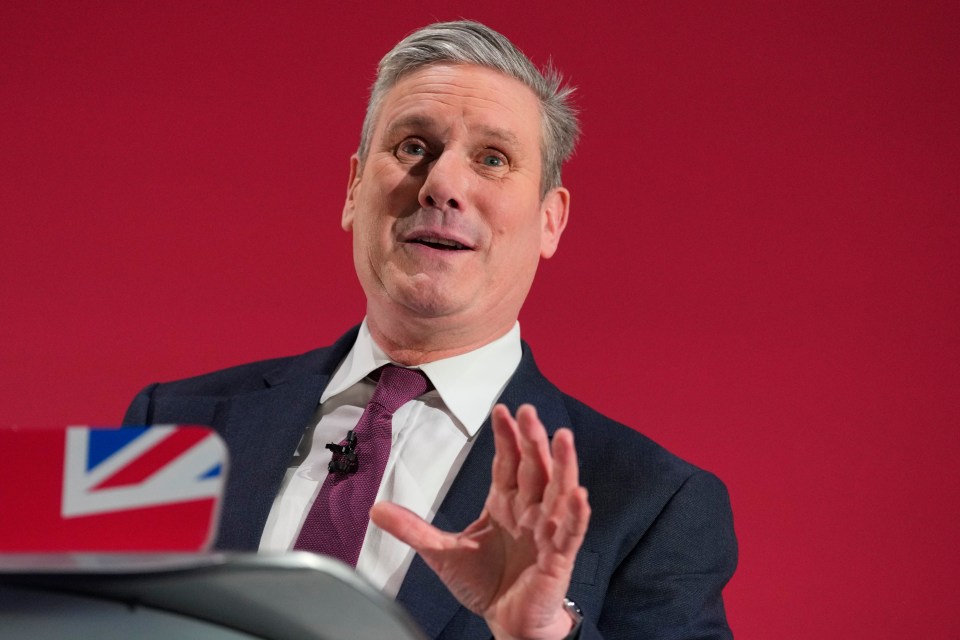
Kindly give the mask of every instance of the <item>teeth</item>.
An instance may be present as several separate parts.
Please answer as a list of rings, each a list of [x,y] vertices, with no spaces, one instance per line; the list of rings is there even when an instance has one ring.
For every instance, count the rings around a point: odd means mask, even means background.
[[[418,239],[419,242],[447,246],[452,248],[456,248],[460,249],[465,248],[464,245],[452,240],[442,238],[430,237],[424,237]]]

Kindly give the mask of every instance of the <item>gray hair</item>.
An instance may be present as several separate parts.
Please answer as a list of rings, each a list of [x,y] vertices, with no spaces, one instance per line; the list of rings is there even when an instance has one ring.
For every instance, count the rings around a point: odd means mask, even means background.
[[[576,112],[569,99],[575,88],[563,84],[561,75],[548,63],[543,73],[506,37],[480,23],[465,20],[432,24],[415,31],[401,41],[380,61],[368,104],[363,126],[358,154],[361,164],[366,160],[373,131],[384,97],[404,75],[423,67],[438,63],[473,64],[487,67],[514,78],[531,88],[539,100],[541,113],[541,154],[542,158],[541,195],[561,185],[561,166],[572,154],[579,132]]]

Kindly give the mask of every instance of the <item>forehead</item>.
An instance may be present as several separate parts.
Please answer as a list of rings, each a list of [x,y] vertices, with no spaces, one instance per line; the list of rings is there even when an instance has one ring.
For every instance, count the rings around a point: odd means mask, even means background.
[[[541,122],[539,101],[531,88],[514,78],[487,67],[465,64],[434,64],[416,70],[403,76],[385,95],[376,124],[376,135],[382,136],[398,129],[431,127],[442,133],[461,126],[471,134],[502,138],[509,143],[539,146]]]

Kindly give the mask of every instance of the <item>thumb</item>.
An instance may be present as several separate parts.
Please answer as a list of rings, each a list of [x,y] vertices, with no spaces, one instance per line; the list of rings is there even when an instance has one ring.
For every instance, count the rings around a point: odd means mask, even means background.
[[[419,553],[426,551],[443,549],[449,547],[449,535],[433,526],[411,511],[394,503],[388,502],[381,502],[374,505],[370,512],[370,518],[375,525],[409,546]]]

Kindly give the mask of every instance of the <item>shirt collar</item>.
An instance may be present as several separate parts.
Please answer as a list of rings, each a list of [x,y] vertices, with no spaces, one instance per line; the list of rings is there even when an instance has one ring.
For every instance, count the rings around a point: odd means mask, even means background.
[[[428,377],[449,410],[463,425],[471,438],[480,429],[519,363],[521,358],[520,327],[517,321],[508,333],[494,341],[467,353],[417,366]],[[339,366],[320,398],[321,403],[349,388],[380,367],[392,362],[373,339],[364,319],[353,347]]]

